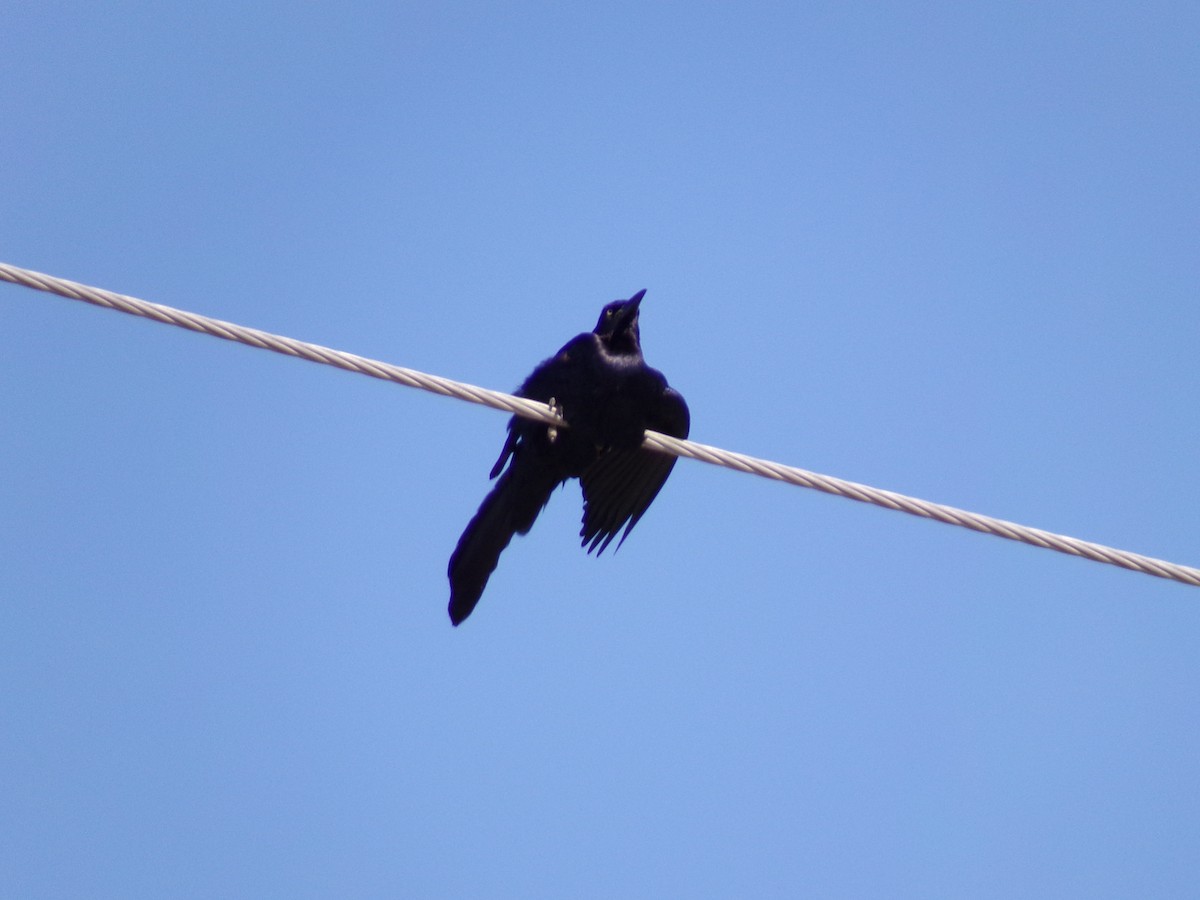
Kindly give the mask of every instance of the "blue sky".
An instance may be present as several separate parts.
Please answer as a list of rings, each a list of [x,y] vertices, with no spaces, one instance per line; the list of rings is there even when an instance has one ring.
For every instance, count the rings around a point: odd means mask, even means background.
[[[1187,896],[1200,878],[1200,591],[685,461],[619,553],[590,559],[578,547],[578,487],[557,494],[531,534],[508,549],[475,615],[459,630],[446,620],[446,559],[481,498],[504,432],[501,414],[0,284],[0,795],[0,881],[17,897]],[[479,5],[21,4],[6,11],[0,61],[0,260],[496,389],[510,389],[613,300],[641,288],[645,354],[689,400],[695,439],[1179,562],[1199,565],[1200,63],[1195,3]]]

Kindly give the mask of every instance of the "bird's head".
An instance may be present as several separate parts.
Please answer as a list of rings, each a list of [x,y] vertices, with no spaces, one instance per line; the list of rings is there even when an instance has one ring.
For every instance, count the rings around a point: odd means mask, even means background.
[[[638,309],[645,292],[645,288],[626,300],[619,300],[609,303],[603,309],[594,331],[605,343],[614,349],[623,349],[638,350],[640,345],[640,336],[638,324]]]

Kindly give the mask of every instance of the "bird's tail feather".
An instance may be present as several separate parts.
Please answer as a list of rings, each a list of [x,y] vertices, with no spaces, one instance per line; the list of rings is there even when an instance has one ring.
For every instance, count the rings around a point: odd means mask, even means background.
[[[452,623],[458,625],[469,616],[479,600],[491,574],[495,570],[500,556],[515,534],[525,534],[530,530],[540,512],[561,480],[543,467],[521,466],[515,461],[501,476],[465,529],[449,562],[448,572],[451,588],[449,612]]]

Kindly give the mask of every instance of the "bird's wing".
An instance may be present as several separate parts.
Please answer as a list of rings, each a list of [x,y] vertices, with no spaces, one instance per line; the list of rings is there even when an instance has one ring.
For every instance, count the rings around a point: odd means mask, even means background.
[[[596,354],[596,339],[593,333],[582,333],[564,345],[554,356],[542,361],[514,392],[516,396],[548,403],[555,400],[561,408],[563,398],[562,394],[571,387],[572,371]],[[543,424],[533,422],[515,415],[508,421],[506,442],[499,457],[491,470],[490,476],[493,480],[501,473],[523,436],[527,437],[533,428],[546,428]]]
[[[599,556],[624,526],[618,547],[643,515],[666,481],[676,461],[676,457],[645,449],[638,448],[607,451],[580,476],[584,500],[583,527],[581,531],[582,544]],[[656,408],[648,418],[647,428],[677,437],[686,438],[689,432],[690,419],[687,406],[680,394],[667,387]]]
[[[547,402],[563,389],[563,382],[571,377],[585,361],[594,357],[598,351],[596,335],[590,333],[584,333],[577,336],[565,345],[553,356],[540,363],[515,393],[522,397]]]

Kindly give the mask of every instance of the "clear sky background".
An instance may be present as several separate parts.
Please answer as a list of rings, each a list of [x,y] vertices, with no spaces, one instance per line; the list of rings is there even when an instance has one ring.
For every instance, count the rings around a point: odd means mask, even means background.
[[[579,488],[558,492],[532,533],[511,545],[473,618],[457,630],[446,619],[446,559],[481,498],[504,432],[502,414],[0,284],[0,893],[12,897],[1194,896],[1200,877],[1200,590],[685,461],[620,552],[595,560],[578,549]],[[596,318],[602,303],[647,287],[641,327],[647,357],[689,400],[697,440],[1187,564],[1200,565],[1200,54],[1200,8],[1193,2],[907,4],[7,4],[0,36],[0,260],[504,391]]]

